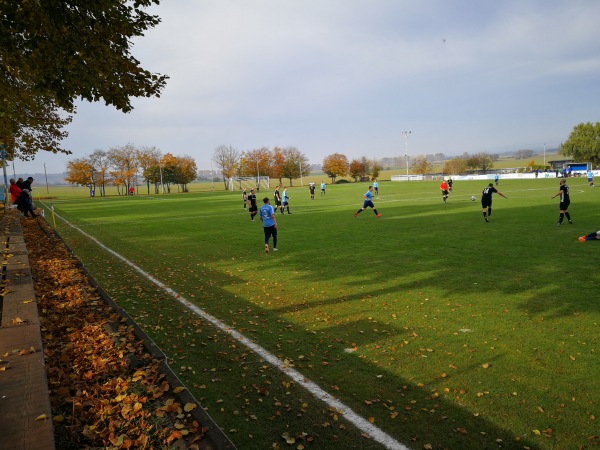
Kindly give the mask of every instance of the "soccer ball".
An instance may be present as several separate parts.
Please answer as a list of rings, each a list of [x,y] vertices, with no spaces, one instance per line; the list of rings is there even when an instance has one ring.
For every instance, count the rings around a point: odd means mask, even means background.
[[[475,201],[476,200],[476,196],[472,195],[474,196],[471,196],[471,201]]]

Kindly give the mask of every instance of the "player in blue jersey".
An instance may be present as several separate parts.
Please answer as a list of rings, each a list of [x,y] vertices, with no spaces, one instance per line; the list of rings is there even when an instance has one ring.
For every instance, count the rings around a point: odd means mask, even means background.
[[[275,211],[273,207],[270,204],[269,198],[265,197],[263,200],[264,204],[260,209],[260,219],[263,225],[265,242],[265,253],[269,253],[269,241],[272,236],[273,238],[273,250],[277,252],[277,225]]]
[[[377,218],[381,217],[372,201],[373,195],[373,186],[369,186],[368,190],[364,195],[364,202],[363,207],[356,212],[354,213],[355,218],[363,211],[368,207],[372,208]]]

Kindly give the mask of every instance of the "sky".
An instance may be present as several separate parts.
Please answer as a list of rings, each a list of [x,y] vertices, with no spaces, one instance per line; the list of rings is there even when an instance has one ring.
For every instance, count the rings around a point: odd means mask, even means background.
[[[338,152],[352,158],[373,158],[442,153],[448,156],[479,152],[498,153],[528,149],[557,148],[579,122],[600,122],[600,3],[596,0],[501,0],[497,1],[445,0],[164,0],[150,11],[160,16],[163,22],[136,41],[132,52],[146,70],[171,76],[160,98],[133,99],[134,110],[126,115],[102,103],[80,103],[63,147],[73,151],[72,155],[39,154],[33,162],[15,161],[17,173],[64,173],[68,160],[88,156],[92,151],[126,145],[155,146],[163,152],[194,157],[199,170],[210,170],[214,149],[223,144],[245,152],[251,149],[295,146],[314,164],[320,164],[325,156]]]

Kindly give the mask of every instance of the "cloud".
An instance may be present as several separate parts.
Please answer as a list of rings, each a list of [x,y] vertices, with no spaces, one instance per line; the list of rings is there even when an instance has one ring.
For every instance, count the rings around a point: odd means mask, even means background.
[[[258,146],[295,145],[315,163],[334,150],[345,152],[351,157],[366,155],[386,156],[401,147],[400,130],[412,129],[411,144],[416,153],[443,153],[503,149],[539,142],[538,146],[564,141],[576,122],[598,120],[597,74],[600,67],[600,32],[595,21],[600,15],[600,3],[592,0],[475,2],[464,0],[415,2],[391,0],[303,0],[209,0],[164,2],[154,9],[163,22],[136,43],[134,53],[148,69],[172,77],[160,99],[135,99],[133,113],[124,115],[98,104],[81,106],[67,141],[81,152],[133,142],[138,145],[156,145],[164,151],[188,154],[207,164],[218,144],[233,145],[244,151]]]

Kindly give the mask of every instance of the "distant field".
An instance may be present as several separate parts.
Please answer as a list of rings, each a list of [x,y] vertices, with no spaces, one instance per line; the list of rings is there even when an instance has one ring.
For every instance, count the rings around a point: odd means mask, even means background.
[[[366,183],[328,185],[326,196],[310,200],[307,186],[290,188],[292,215],[279,215],[280,252],[264,255],[261,222],[252,222],[243,210],[240,193],[203,188],[188,194],[91,198],[57,190],[54,198],[36,203],[55,207],[58,231],[105,289],[136,319],[169,356],[171,366],[240,449],[290,448],[301,449],[394,448],[367,438],[346,417],[348,412],[331,408],[238,341],[189,310],[133,268],[98,246],[98,241],[197,306],[281,360],[278,366],[294,368],[378,429],[409,448],[487,449],[498,448],[565,449],[598,446],[600,374],[598,339],[600,319],[598,260],[599,242],[578,243],[577,236],[600,228],[600,189],[589,188],[584,179],[570,179],[573,225],[557,226],[558,200],[549,198],[559,190],[557,180],[503,180],[499,187],[509,200],[495,196],[491,223],[484,223],[478,199],[485,182],[456,182],[448,204],[442,204],[438,182],[380,183],[380,195],[374,202],[383,216],[378,220],[369,209],[355,219],[353,214],[361,205]]]

